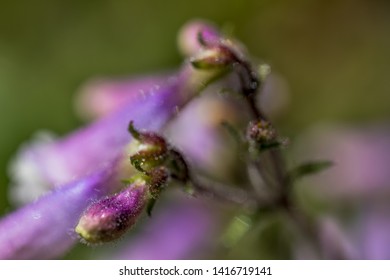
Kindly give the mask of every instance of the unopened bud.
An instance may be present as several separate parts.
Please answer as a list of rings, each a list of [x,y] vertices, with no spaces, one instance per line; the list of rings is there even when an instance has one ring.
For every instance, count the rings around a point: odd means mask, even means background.
[[[198,52],[200,49],[206,45],[210,45],[215,44],[221,39],[220,35],[216,27],[209,23],[205,21],[200,20],[196,20],[190,22],[183,26],[183,27],[179,33],[178,39],[179,47],[182,53],[186,56],[191,56]]]
[[[259,120],[261,121],[250,122],[247,129],[247,136],[250,141],[260,145],[262,146],[266,146],[271,145],[278,142],[277,139],[277,135],[276,131],[272,125],[268,122],[264,120]]]
[[[216,46],[204,49],[191,59],[191,62],[194,67],[198,69],[210,70],[219,69],[223,69],[233,64],[235,58],[232,52],[227,48],[220,46]]]
[[[128,188],[114,195],[107,197],[95,202],[87,208],[87,210],[83,213],[75,230],[86,242],[94,244],[112,241],[117,239],[125,233],[130,228],[134,225],[147,202],[147,185],[136,183]]]
[[[149,171],[155,167],[160,165],[166,160],[168,153],[168,145],[164,138],[155,133],[149,132],[142,133],[136,130],[133,125],[133,122],[130,122],[129,131],[137,142],[134,154],[130,156],[131,164],[140,171],[145,172]]]

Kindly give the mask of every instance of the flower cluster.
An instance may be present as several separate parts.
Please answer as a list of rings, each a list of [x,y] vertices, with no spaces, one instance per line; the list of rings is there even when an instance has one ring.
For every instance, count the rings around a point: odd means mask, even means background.
[[[295,182],[302,177],[322,170],[332,165],[327,161],[309,161],[289,169],[284,158],[284,148],[288,142],[281,137],[261,104],[261,92],[270,68],[266,65],[254,65],[240,43],[223,35],[213,25],[200,21],[196,21],[184,26],[179,36],[179,46],[186,59],[175,74],[121,81],[95,81],[86,86],[78,99],[78,110],[85,118],[94,119],[92,123],[62,138],[38,142],[23,147],[11,164],[12,182],[11,192],[13,200],[22,206],[0,220],[0,259],[26,259],[59,258],[79,241],[89,244],[101,244],[125,238],[125,234],[141,219],[145,211],[149,217],[143,225],[146,230],[130,246],[138,245],[138,255],[125,250],[113,257],[150,258],[186,258],[186,251],[198,249],[205,241],[204,232],[221,222],[215,218],[222,210],[205,211],[219,205],[224,210],[235,213],[220,240],[225,248],[233,248],[259,219],[271,213],[281,213],[285,221],[279,233],[283,234],[286,228],[296,240],[304,240],[304,245],[324,258],[335,255],[341,258],[350,257],[350,250],[343,245],[342,238],[331,222],[318,223],[302,210],[293,192]],[[175,202],[165,207],[170,214],[164,214],[164,207],[154,209],[157,202],[177,196],[176,188],[203,201],[212,201],[206,206],[192,200],[185,203]],[[321,233],[328,232],[327,239],[334,247],[325,245]],[[295,249],[292,243],[286,242],[286,248]],[[161,256],[163,250],[167,255]]]

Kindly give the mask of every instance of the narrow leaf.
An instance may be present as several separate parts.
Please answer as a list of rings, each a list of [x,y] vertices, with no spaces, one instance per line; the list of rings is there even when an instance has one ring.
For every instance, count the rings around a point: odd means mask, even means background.
[[[296,180],[305,176],[311,175],[322,171],[332,166],[334,163],[330,161],[324,160],[322,161],[313,161],[307,162],[302,164],[290,171],[289,175],[292,180]]]

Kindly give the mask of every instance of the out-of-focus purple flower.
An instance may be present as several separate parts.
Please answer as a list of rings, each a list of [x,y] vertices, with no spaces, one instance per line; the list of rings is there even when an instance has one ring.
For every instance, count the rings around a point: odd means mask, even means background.
[[[354,198],[364,198],[388,194],[390,189],[390,174],[387,167],[390,166],[390,131],[387,126],[377,125],[372,127],[358,128],[338,126],[319,126],[303,136],[298,140],[299,146],[296,150],[298,157],[325,159],[332,160],[335,164],[335,168],[332,168],[310,179],[309,183],[313,185],[315,190],[319,190],[333,197]]]
[[[225,97],[209,94],[195,100],[186,109],[181,112],[181,115],[172,122],[167,129],[167,134],[171,142],[183,152],[188,158],[193,167],[199,169],[204,172],[211,172],[215,177],[226,178],[233,174],[232,171],[238,164],[236,159],[238,146],[234,139],[228,133],[221,123],[225,122],[235,126],[240,125],[249,117],[239,112],[241,108]]]
[[[377,124],[364,127],[338,126],[320,126],[307,133],[299,139],[297,153],[306,157],[330,160],[334,161],[335,166],[319,175],[307,179],[305,183],[310,185],[310,192],[321,196],[321,200],[327,201],[350,212],[350,219],[344,223],[336,224],[328,223],[322,229],[322,233],[328,240],[327,244],[333,244],[333,248],[328,248],[328,254],[334,256],[337,249],[345,247],[354,249],[343,250],[351,253],[347,256],[354,259],[390,259],[390,208],[386,206],[390,192],[390,174],[388,170],[390,163],[390,131],[388,125]]]
[[[70,248],[77,240],[73,230],[81,214],[87,205],[95,199],[105,194],[106,185],[110,183],[111,171],[112,167],[107,166],[104,171],[99,172],[76,182],[64,186],[49,193],[38,200],[17,210],[0,220],[0,259],[42,259],[55,258],[60,256]]]

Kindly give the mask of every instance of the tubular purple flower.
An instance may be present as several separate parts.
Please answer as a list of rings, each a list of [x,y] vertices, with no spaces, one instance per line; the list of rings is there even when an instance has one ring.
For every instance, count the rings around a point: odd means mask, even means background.
[[[82,239],[88,243],[100,243],[112,241],[117,239],[125,233],[130,227],[134,225],[145,206],[147,201],[147,194],[148,188],[145,183],[135,183],[124,190],[118,193],[99,200],[91,204],[81,217],[79,222],[75,229]]]
[[[105,170],[97,173],[83,179],[69,184],[57,189],[42,197],[38,200],[8,215],[0,221],[0,259],[46,259],[59,257],[70,248],[77,240],[73,233],[73,229],[86,206],[93,200],[98,198],[104,195],[105,184],[109,184],[111,179],[111,167]]]

